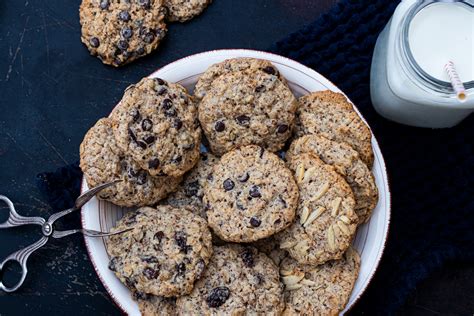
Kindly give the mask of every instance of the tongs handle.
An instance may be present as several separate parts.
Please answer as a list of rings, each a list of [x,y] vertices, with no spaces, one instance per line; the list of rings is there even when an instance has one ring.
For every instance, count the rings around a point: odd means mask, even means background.
[[[35,251],[40,248],[47,243],[48,237],[43,236],[41,239],[25,248],[15,252],[10,255],[4,260],[0,264],[0,290],[7,292],[13,292],[17,290],[21,287],[25,280],[28,272],[27,265],[27,261],[30,255]],[[20,280],[13,286],[9,287],[2,282],[4,274],[3,268],[4,268],[6,263],[11,261],[17,263],[21,266],[22,272]]]

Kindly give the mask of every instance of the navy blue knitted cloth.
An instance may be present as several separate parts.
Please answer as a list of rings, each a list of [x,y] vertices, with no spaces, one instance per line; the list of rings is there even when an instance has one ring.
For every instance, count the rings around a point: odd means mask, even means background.
[[[327,14],[323,15],[312,24],[280,41],[271,50],[276,53],[292,58],[322,73],[346,93],[356,104],[370,124],[380,143],[387,165],[391,182],[393,208],[389,238],[382,261],[374,278],[368,289],[354,309],[353,313],[390,314],[396,311],[419,282],[448,261],[474,261],[474,115],[455,128],[439,130],[413,128],[393,123],[384,119],[376,114],[370,102],[369,85],[369,75],[372,53],[377,36],[392,14],[398,2],[387,0],[342,0]],[[81,173],[76,164],[61,169],[53,173],[46,173],[39,176],[38,186],[45,194],[54,209],[59,210],[71,205],[79,192]]]

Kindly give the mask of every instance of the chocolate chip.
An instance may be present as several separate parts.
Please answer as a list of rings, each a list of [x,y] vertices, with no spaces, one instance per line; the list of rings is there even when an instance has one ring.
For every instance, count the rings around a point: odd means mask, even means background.
[[[145,142],[141,141],[138,141],[137,139],[136,143],[140,148],[145,149],[147,148],[147,144]]]
[[[148,267],[144,269],[143,273],[145,276],[146,277],[151,280],[156,279],[158,278],[160,271],[159,269],[155,269]]]
[[[154,143],[156,139],[155,136],[151,135],[147,135],[149,136],[144,137],[144,139],[143,139],[145,143],[149,145],[153,143],[153,141]]]
[[[130,20],[131,18],[131,17],[128,11],[122,11],[120,12],[119,13],[118,18],[123,21],[126,22]]]
[[[239,177],[238,180],[243,183],[247,182],[249,178],[249,174],[247,173],[245,173],[245,174]]]
[[[137,142],[137,140],[136,136],[133,131],[129,128],[128,129],[128,133],[130,138],[135,142]]]
[[[157,231],[159,232],[155,233],[154,238],[155,239],[159,241],[160,243],[161,241],[164,236],[164,232],[162,231]]]
[[[138,0],[138,4],[142,6],[146,9],[150,9],[151,5],[150,7],[150,0]]]
[[[265,86],[264,85],[260,85],[255,88],[255,92],[259,93],[257,92],[263,92],[261,91],[265,90]]]
[[[246,267],[253,267],[254,265],[254,256],[251,248],[245,248],[245,250],[241,253],[241,257]]]
[[[236,206],[238,209],[244,211],[242,210],[246,210],[246,209],[243,205],[238,202],[236,202]]]
[[[218,121],[216,122],[214,127],[215,131],[220,132],[224,131],[225,130],[225,126],[224,122],[220,121]]]
[[[175,164],[177,164],[181,163],[182,159],[182,156],[178,156],[174,157],[171,161]]]
[[[173,102],[169,99],[167,98],[162,101],[162,106],[164,110],[168,110],[172,108],[173,104]]]
[[[264,68],[261,70],[268,74],[273,75],[277,74],[276,73],[276,72],[275,68],[271,67],[272,66],[268,66]]]
[[[150,263],[158,263],[159,261],[157,257],[151,256],[141,256],[140,258],[143,262]]]
[[[108,9],[109,5],[109,0],[101,0],[99,5],[100,9],[104,10]]]
[[[147,179],[147,173],[145,171],[141,171],[143,172],[140,172],[137,178],[137,184],[142,185],[146,183]]]
[[[129,113],[132,117],[132,119],[134,123],[138,121],[141,117],[141,116],[138,110],[136,109],[132,109]]]
[[[236,120],[239,125],[248,125],[250,120],[250,117],[249,117],[245,115],[241,115],[236,117]]]
[[[144,42],[148,44],[152,43],[155,38],[155,33],[151,30],[145,34],[143,38]]]
[[[250,220],[250,224],[254,227],[259,227],[261,224],[261,220],[255,217],[252,217]]]
[[[213,179],[213,175],[212,174],[208,174],[207,179],[207,180],[212,181]]]
[[[283,203],[284,208],[288,207],[287,206],[287,202],[280,196],[279,195],[279,200],[282,205]]]
[[[176,232],[174,237],[177,244],[181,251],[185,252],[186,254],[188,247],[187,242],[187,238],[186,233],[185,233],[181,231],[178,231]]]
[[[203,259],[199,259],[196,265],[196,279],[200,279],[202,277],[205,267],[205,263]]]
[[[93,37],[89,39],[91,40],[89,41],[91,46],[95,48],[99,47],[100,43],[99,39],[97,37]]]
[[[157,169],[160,164],[160,160],[158,158],[154,158],[150,160],[149,159],[148,165],[149,169]]]
[[[260,147],[260,151],[259,156],[261,158],[263,158],[264,152],[264,148],[262,147]]]
[[[198,194],[200,186],[198,181],[195,181],[190,183],[185,186],[184,191],[185,195],[189,197],[195,196]]]
[[[112,271],[117,271],[116,265],[117,265],[118,258],[117,257],[113,257],[110,261],[108,265],[108,268]]]
[[[183,276],[185,274],[186,270],[186,266],[184,262],[180,262],[182,263],[176,265],[177,276]]]
[[[120,40],[117,44],[117,48],[118,48],[123,51],[126,51],[128,49],[129,45],[126,41],[122,40]]]
[[[135,288],[135,283],[131,278],[127,278],[126,276],[125,281],[125,283],[128,288]]]
[[[249,191],[249,195],[253,198],[260,198],[261,196],[260,190],[259,186],[255,185],[251,187]]]
[[[133,34],[133,32],[131,28],[127,26],[125,26],[121,29],[121,33],[124,38],[127,39],[131,38]]]
[[[146,52],[145,51],[144,47],[139,47],[136,51],[137,55],[142,55]]]
[[[173,123],[173,127],[178,130],[180,130],[181,129],[183,125],[182,121],[178,118],[176,118]]]
[[[288,130],[288,125],[284,124],[282,124],[278,126],[276,130],[278,134],[279,133],[281,134],[284,133]]]
[[[157,95],[161,95],[159,96],[164,95],[167,91],[168,90],[164,87],[162,87],[158,90]]]
[[[226,179],[223,183],[223,187],[225,191],[229,191],[233,189],[235,185],[233,181],[232,180],[228,178],[229,179]]]
[[[279,217],[276,221],[275,219],[274,225],[279,225],[281,223],[281,219]]]
[[[148,131],[152,129],[153,125],[152,121],[149,119],[144,119],[142,122],[141,127],[142,125],[142,130],[144,131]]]
[[[176,117],[177,114],[175,109],[171,109],[166,111],[165,112],[165,116],[170,117]]]
[[[155,78],[156,82],[160,85],[166,85],[166,83],[163,79],[159,78]]]
[[[260,273],[257,273],[255,276],[257,280],[257,284],[259,285],[263,284],[265,280],[264,276]]]
[[[226,287],[221,286],[223,287],[217,287],[211,290],[207,298],[206,299],[208,306],[212,308],[216,308],[224,304],[229,297],[230,295],[230,290]]]

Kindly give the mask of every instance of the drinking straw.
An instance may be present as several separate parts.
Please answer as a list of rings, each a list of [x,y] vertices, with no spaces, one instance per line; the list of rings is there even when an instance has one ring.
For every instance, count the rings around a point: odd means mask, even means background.
[[[445,70],[450,78],[451,84],[454,90],[459,101],[464,102],[466,99],[466,93],[465,88],[456,70],[454,63],[450,60],[444,67]]]

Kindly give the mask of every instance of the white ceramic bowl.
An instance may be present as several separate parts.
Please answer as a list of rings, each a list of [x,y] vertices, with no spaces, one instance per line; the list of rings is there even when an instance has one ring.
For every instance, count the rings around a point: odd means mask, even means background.
[[[341,92],[334,84],[315,71],[292,60],[276,55],[264,52],[248,50],[218,50],[193,55],[174,62],[154,72],[150,77],[159,77],[172,82],[177,82],[184,85],[191,93],[199,76],[211,65],[229,58],[244,57],[250,57],[264,59],[271,61],[288,81],[291,88],[297,97],[315,91],[328,89],[337,92]],[[380,261],[384,248],[389,227],[391,202],[388,179],[384,160],[376,139],[372,135],[372,141],[375,157],[373,171],[379,192],[379,201],[369,222],[359,227],[353,244],[361,256],[361,269],[353,291],[345,310],[346,311],[355,303],[365,290],[374,274]],[[108,268],[109,259],[103,238],[95,238],[85,237],[86,246],[93,265],[98,275],[111,297],[122,311],[130,315],[140,315],[137,304],[130,297],[130,291],[122,284]],[[103,231],[109,231],[127,210],[104,201],[100,201],[94,198],[82,208],[81,214],[83,228]],[[83,191],[87,189],[87,185],[84,179],[81,186]]]

